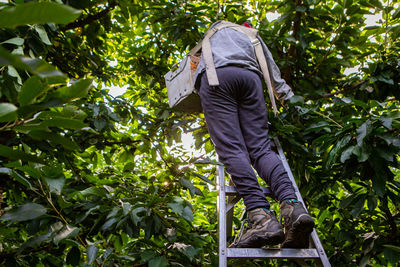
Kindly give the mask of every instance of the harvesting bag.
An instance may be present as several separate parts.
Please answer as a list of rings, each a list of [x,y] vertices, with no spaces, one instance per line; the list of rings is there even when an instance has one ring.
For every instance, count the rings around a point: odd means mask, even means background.
[[[182,61],[164,76],[168,93],[169,102],[169,106],[181,111],[190,112],[202,112],[200,98],[196,91],[194,87],[194,75],[198,64],[200,60],[200,57],[191,55],[190,54],[186,55]]]

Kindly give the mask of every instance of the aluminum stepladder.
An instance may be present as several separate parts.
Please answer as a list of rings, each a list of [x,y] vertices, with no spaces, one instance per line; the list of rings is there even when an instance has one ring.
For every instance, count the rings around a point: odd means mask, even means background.
[[[218,194],[217,203],[219,226],[219,267],[227,267],[227,259],[232,258],[258,258],[281,259],[290,259],[296,261],[308,259],[313,259],[318,260],[320,265],[327,267],[331,266],[315,229],[311,232],[310,248],[306,249],[293,249],[287,248],[283,249],[275,248],[266,249],[260,248],[227,248],[227,239],[231,237],[232,233],[232,222],[234,205],[241,199],[234,186],[229,186],[225,184],[225,174],[224,167],[219,165],[217,169],[217,192]],[[286,159],[280,143],[277,138],[273,138],[278,154],[289,177],[293,185],[297,198],[305,205]],[[265,195],[271,195],[271,190],[267,187],[261,187]],[[228,197],[228,200],[226,204],[226,197]]]

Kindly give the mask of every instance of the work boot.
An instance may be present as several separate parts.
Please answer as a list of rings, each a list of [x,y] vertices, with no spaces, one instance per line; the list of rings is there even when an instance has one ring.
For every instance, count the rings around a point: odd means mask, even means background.
[[[257,208],[248,212],[248,216],[247,219],[251,227],[243,234],[243,229],[240,230],[239,235],[237,239],[230,247],[237,248],[259,248],[266,245],[276,245],[282,243],[284,239],[284,235],[283,230],[281,224],[277,220],[275,216],[269,211],[263,208]]]
[[[285,232],[285,240],[280,247],[287,248],[309,248],[309,235],[313,230],[314,226],[314,222],[311,216],[307,212],[303,206],[302,203],[296,200],[285,200],[280,204],[283,221]]]

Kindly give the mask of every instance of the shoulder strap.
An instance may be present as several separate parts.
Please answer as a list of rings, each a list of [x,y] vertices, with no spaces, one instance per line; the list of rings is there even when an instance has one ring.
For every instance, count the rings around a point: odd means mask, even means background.
[[[253,45],[255,50],[255,53],[265,80],[268,90],[269,97],[270,99],[274,114],[276,116],[278,112],[274,96],[276,94],[272,84],[268,67],[262,47],[260,41],[257,37],[258,37],[258,30],[252,28],[248,28],[231,22],[226,21],[222,21],[208,31],[202,41],[201,41],[188,53],[191,55],[195,55],[201,48],[206,67],[206,71],[208,80],[210,86],[218,86],[219,83],[213,59],[210,41],[210,39],[218,30],[229,27],[244,34],[249,38]]]

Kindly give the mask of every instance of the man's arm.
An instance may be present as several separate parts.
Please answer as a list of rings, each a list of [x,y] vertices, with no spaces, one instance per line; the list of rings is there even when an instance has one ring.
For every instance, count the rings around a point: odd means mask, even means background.
[[[281,76],[280,70],[274,61],[271,53],[266,45],[263,41],[259,35],[258,38],[260,40],[267,63],[272,83],[276,92],[279,96],[281,101],[284,100],[289,100],[294,94],[291,88]]]

